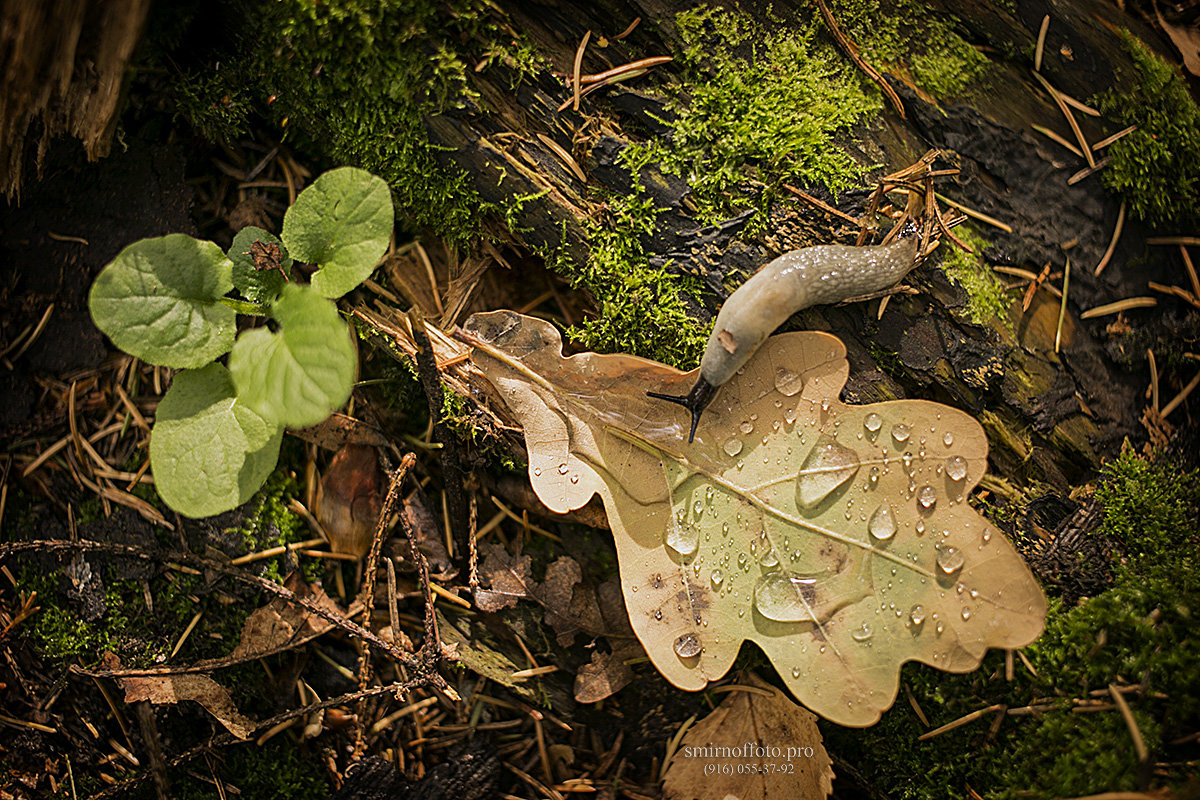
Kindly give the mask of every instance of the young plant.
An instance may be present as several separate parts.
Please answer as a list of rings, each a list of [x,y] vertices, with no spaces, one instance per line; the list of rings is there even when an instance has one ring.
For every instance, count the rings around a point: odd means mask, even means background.
[[[354,288],[372,272],[388,245],[394,219],[390,191],[383,180],[357,168],[342,168],[325,173],[301,193],[285,214],[281,238],[253,226],[238,233],[227,254],[215,244],[177,233],[128,245],[98,276],[88,298],[94,323],[122,350],[149,363],[180,369],[159,405],[150,443],[150,457],[156,488],[167,505],[192,518],[212,515],[241,505],[264,483],[277,461],[283,428],[318,424],[349,398],[356,370],[356,351],[350,327],[340,318],[334,300]],[[294,260],[318,266],[307,285],[290,273]],[[237,314],[269,318],[269,323],[237,332]],[[215,360],[228,353],[227,366]]]

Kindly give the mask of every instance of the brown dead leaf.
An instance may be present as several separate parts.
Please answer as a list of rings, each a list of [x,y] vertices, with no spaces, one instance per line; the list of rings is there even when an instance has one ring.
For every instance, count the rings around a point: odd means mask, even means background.
[[[612,525],[626,606],[633,629],[661,674],[678,687],[697,691],[726,673],[746,639],[765,651],[791,692],[813,710],[840,724],[869,725],[895,700],[900,665],[914,659],[957,673],[976,668],[988,647],[1020,648],[1037,637],[1043,626],[1046,599],[1018,553],[965,501],[986,470],[988,442],[980,425],[968,415],[944,405],[914,399],[850,407],[837,400],[848,374],[844,345],[829,334],[810,332],[772,336],[739,375],[718,390],[689,446],[687,411],[646,397],[646,390],[685,395],[697,376],[632,356],[585,353],[563,358],[559,333],[547,322],[505,311],[473,315],[461,336],[474,346],[473,358],[524,426],[531,482],[543,502],[556,513],[581,507],[599,493]],[[519,596],[531,593],[526,570]]]
[[[370,548],[382,508],[386,482],[374,448],[366,445],[344,445],[334,456],[319,483],[316,506],[316,516],[328,537],[332,551],[363,557]]]
[[[479,570],[481,577],[487,579],[490,589],[479,588],[475,592],[475,604],[480,610],[491,613],[515,606],[520,599],[530,596],[530,589],[533,583],[531,576],[531,561],[529,557],[521,554],[510,556],[502,545],[494,544],[485,544],[481,548],[484,554]]]
[[[431,577],[439,581],[451,578],[458,573],[447,552],[441,527],[436,516],[430,511],[428,498],[420,490],[405,499],[401,511],[414,535],[419,550],[425,556],[431,571]],[[406,559],[412,559],[405,542],[401,548]]]
[[[1171,41],[1180,52],[1183,62],[1184,68],[1194,76],[1200,76],[1200,30],[1193,26],[1176,25],[1168,22],[1163,16],[1156,4],[1155,11],[1159,23]]]
[[[777,798],[793,798],[797,800],[824,800],[832,791],[833,769],[816,724],[816,716],[794,703],[783,693],[751,674],[746,681],[751,690],[732,690],[713,712],[698,722],[685,734],[668,767],[663,787],[665,800],[723,800],[730,796],[744,800],[773,800]]]
[[[296,647],[324,633],[333,627],[333,623],[312,613],[303,607],[280,598],[274,598],[266,605],[252,612],[245,620],[239,642],[227,659],[242,661],[269,655],[291,647]],[[321,607],[341,617],[347,613],[319,586],[309,587],[298,573],[292,573],[285,583],[286,587],[301,596],[308,596]]]
[[[583,665],[577,672],[574,687],[575,700],[582,703],[595,703],[608,697],[632,682],[634,676],[632,670],[626,662],[631,659],[643,655],[643,650],[635,640],[618,640],[612,640],[613,652],[594,651],[588,664]]]
[[[384,434],[371,424],[338,412],[336,412],[317,425],[299,429],[289,429],[290,434],[327,450],[336,451],[347,444],[368,445],[380,447],[387,446],[388,440]]]
[[[234,704],[228,691],[207,676],[198,674],[172,674],[174,675],[121,677],[118,681],[125,692],[125,703],[148,701],[156,705],[172,704],[187,700],[197,702],[237,738],[245,740],[252,734],[255,726],[254,722],[241,714]]]

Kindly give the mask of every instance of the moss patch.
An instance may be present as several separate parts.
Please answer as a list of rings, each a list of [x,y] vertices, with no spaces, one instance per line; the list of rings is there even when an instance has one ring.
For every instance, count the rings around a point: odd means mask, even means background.
[[[1200,518],[1200,473],[1147,462],[1128,452],[1106,468],[1098,496],[1105,512],[1104,533],[1122,544],[1114,587],[1070,609],[1052,600],[1045,633],[1024,651],[1037,674],[1016,661],[1014,681],[1004,680],[1004,655],[990,652],[979,671],[954,676],[914,663],[904,667],[899,701],[873,729],[854,730],[823,724],[826,739],[878,787],[893,798],[960,798],[968,786],[984,798],[1046,798],[1139,790],[1140,770],[1125,721],[1116,710],[1075,713],[1073,700],[1104,699],[1109,684],[1144,684],[1146,692],[1125,694],[1153,762],[1174,764],[1153,784],[1180,787],[1187,781],[1186,764],[1195,751],[1171,742],[1194,732],[1200,724],[1200,700],[1193,677],[1200,672],[1200,643],[1192,633],[1200,610],[1200,578],[1194,567],[1200,532],[1191,521]],[[1006,715],[993,735],[989,729],[995,714],[920,743],[916,738],[926,730],[905,700],[907,689],[936,727],[996,703],[1012,708],[1039,707],[1040,713]]]
[[[944,242],[945,248],[942,263],[942,270],[949,279],[967,293],[966,317],[976,324],[985,325],[997,318],[1010,331],[1012,326],[1008,313],[1011,303],[1002,283],[980,255],[989,244],[972,226],[965,225],[958,228],[956,235],[974,249],[975,253],[968,253],[950,242]]]
[[[1112,162],[1101,174],[1106,187],[1124,195],[1134,216],[1156,225],[1193,224],[1200,220],[1200,111],[1178,70],[1150,50],[1130,33],[1122,31],[1123,46],[1133,60],[1135,70],[1119,75],[1124,91],[1108,91],[1092,99],[1104,112],[1124,126],[1136,125],[1138,129],[1115,143],[1107,150]]]

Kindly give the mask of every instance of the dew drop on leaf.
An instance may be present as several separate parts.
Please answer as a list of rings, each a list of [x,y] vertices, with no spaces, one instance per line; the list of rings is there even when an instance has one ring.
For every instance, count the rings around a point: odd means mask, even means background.
[[[953,481],[960,481],[966,477],[968,466],[966,461],[962,456],[954,455],[947,459],[945,463],[945,467],[946,475]]]
[[[917,494],[918,503],[925,509],[930,509],[937,503],[937,491],[933,486],[927,485],[923,485],[919,490]]]
[[[883,421],[879,414],[872,412],[865,417],[863,425],[866,431],[871,434],[877,433],[882,427]]]
[[[778,566],[779,562],[778,556],[775,550],[772,548],[765,551],[759,559],[759,563],[761,567],[769,569]]]
[[[826,437],[819,441],[804,462],[797,478],[798,504],[803,508],[812,508],[824,500],[836,490],[854,477],[860,465],[860,460],[855,452],[838,443],[831,438]]]
[[[656,609],[654,613],[654,616],[656,620],[661,620],[662,618],[662,613],[661,609]]]
[[[982,533],[981,538],[983,543],[985,544],[989,542],[992,536],[992,532],[990,528],[985,527]]]
[[[701,648],[698,637],[693,633],[689,633],[680,636],[675,640],[674,645],[675,651],[679,657],[684,659],[696,657],[700,654]]]
[[[794,396],[800,392],[803,387],[803,379],[800,375],[785,367],[780,367],[776,370],[775,381],[775,387],[782,394],[789,397]]]
[[[915,604],[911,609],[909,613],[909,619],[913,627],[918,627],[922,626],[925,620],[925,608],[920,604]]]
[[[876,539],[880,541],[888,541],[896,534],[898,526],[894,513],[889,504],[883,503],[873,513],[868,522],[868,532]]]
[[[793,408],[789,408],[784,415],[784,420],[786,424],[790,425],[794,424],[797,418],[797,411]]]
[[[743,443],[738,437],[732,437],[724,441],[723,448],[727,455],[731,457],[738,455],[743,448]]]
[[[713,569],[710,574],[710,578],[714,587],[720,587],[724,579],[723,572],[719,569]]]
[[[961,614],[963,621],[969,620],[971,616],[971,612],[969,608],[963,607]]]
[[[754,425],[752,421],[748,420],[745,420],[740,423],[739,428],[743,434],[748,434],[752,433],[754,429]]]
[[[868,624],[864,623],[851,632],[851,637],[858,642],[867,642],[872,636],[872,631]]]
[[[560,475],[564,475],[568,473],[569,469],[568,465],[565,463],[561,463],[558,467],[558,471]]]
[[[668,528],[665,541],[668,547],[673,550],[681,556],[688,557],[695,553],[698,547],[698,530],[693,526],[687,526],[680,524],[677,520],[672,522]]]
[[[759,581],[754,590],[754,605],[763,616],[769,619],[782,622],[814,621],[809,602],[804,599],[802,587],[816,583],[811,579],[804,579],[785,571],[778,571],[767,574]]]
[[[911,434],[911,429],[907,424],[901,423],[896,423],[893,427],[891,432],[894,440],[900,444],[904,444],[909,438]]]
[[[949,431],[946,431],[942,438],[944,445],[948,447],[952,445],[954,440],[953,432]]]
[[[957,548],[949,545],[939,544],[937,548],[936,561],[939,568],[946,575],[954,575],[963,568],[965,560],[961,551]]]

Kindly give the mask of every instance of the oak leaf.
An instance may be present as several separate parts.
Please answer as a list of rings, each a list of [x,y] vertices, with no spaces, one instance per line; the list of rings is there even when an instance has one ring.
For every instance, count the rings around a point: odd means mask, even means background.
[[[1045,597],[1013,546],[966,503],[966,498],[986,470],[987,441],[980,425],[967,414],[936,403],[912,399],[849,407],[838,399],[848,373],[844,344],[826,333],[806,332],[772,336],[735,378],[720,387],[689,446],[687,412],[645,396],[647,390],[682,396],[697,376],[630,355],[562,354],[560,333],[544,321],[505,311],[473,315],[460,335],[475,348],[472,357],[524,427],[532,486],[548,508],[561,513],[581,507],[599,493],[611,522],[629,621],[658,671],[679,688],[698,690],[727,673],[744,641],[751,640],[767,654],[790,691],[810,709],[842,725],[871,725],[896,698],[900,665],[913,659],[956,673],[975,669],[989,647],[1017,648],[1030,643],[1044,627]]]

